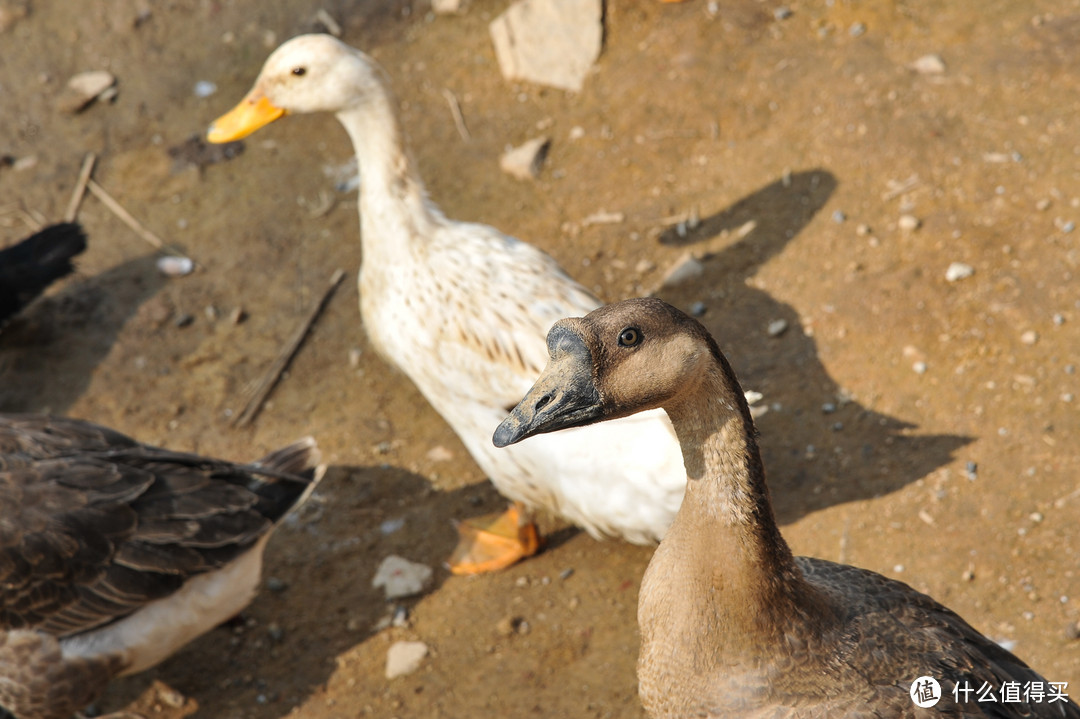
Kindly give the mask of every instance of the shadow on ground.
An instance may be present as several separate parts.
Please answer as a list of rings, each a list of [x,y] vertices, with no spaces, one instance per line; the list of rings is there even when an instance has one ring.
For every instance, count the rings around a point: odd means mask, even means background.
[[[760,441],[778,520],[786,524],[825,507],[893,492],[950,462],[958,449],[973,441],[969,436],[912,434],[916,427],[897,418],[884,415],[848,398],[841,384],[831,377],[818,356],[815,340],[803,330],[799,311],[748,283],[755,273],[807,227],[839,185],[830,172],[818,169],[790,174],[761,188],[721,212],[701,220],[695,230],[671,227],[659,238],[663,244],[688,247],[701,258],[704,269],[700,276],[660,291],[657,295],[683,309],[704,302],[703,322],[729,358],[745,388],[763,393],[762,406],[780,405],[759,418]],[[788,328],[776,337],[768,333],[769,324],[782,320]]]
[[[156,294],[167,281],[156,269],[157,255],[147,255],[123,263],[97,275],[66,284],[61,291],[38,300],[22,311],[0,334],[0,412],[44,412],[62,414],[86,391],[94,371],[110,351],[122,329],[144,303]]]

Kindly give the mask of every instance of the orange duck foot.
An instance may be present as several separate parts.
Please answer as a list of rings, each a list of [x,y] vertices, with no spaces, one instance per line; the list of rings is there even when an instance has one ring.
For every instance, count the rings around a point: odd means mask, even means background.
[[[460,521],[456,523],[460,539],[448,562],[449,571],[457,575],[469,575],[497,571],[510,566],[521,559],[535,554],[539,548],[538,532],[535,525],[529,518],[521,503],[515,503],[505,512]]]

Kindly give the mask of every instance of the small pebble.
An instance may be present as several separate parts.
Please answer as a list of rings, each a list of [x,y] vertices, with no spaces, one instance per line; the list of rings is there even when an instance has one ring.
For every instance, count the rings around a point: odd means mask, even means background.
[[[865,24],[861,22],[855,22],[849,29],[849,35],[854,38],[859,37],[866,33],[867,28]]]
[[[1052,316],[1052,321],[1054,325],[1059,326],[1063,325],[1066,320],[1064,316],[1060,313],[1054,313]]]
[[[898,222],[898,227],[905,232],[909,232],[918,229],[921,225],[921,221],[915,216],[908,214],[900,215]]]
[[[902,564],[901,564],[894,565],[893,570],[896,573],[903,573],[905,570],[905,566]]]
[[[412,562],[396,555],[389,555],[380,564],[372,581],[372,586],[376,588],[383,587],[388,600],[411,596],[421,593],[431,582],[433,573],[431,568],[423,564]]]
[[[785,6],[780,6],[774,10],[774,18],[777,20],[784,20],[792,16],[793,12],[789,7]]]
[[[1076,640],[1080,639],[1080,621],[1069,623],[1066,629],[1065,634],[1067,639],[1072,640]]]
[[[929,75],[939,75],[944,73],[946,69],[945,63],[942,57],[937,54],[927,54],[917,59],[911,64],[911,68],[920,74]]]
[[[348,361],[350,368],[357,369],[360,367],[362,355],[362,350],[358,348],[351,348],[348,353]]]
[[[975,481],[977,478],[977,463],[973,461],[967,461],[965,468],[965,472],[967,477],[969,481]]]
[[[574,126],[569,133],[569,139],[573,141],[573,140],[577,140],[585,137],[586,131],[580,126]]]
[[[1023,333],[1020,338],[1022,343],[1029,346],[1036,344],[1039,338],[1038,333],[1033,330],[1028,330]]]
[[[572,568],[567,568],[560,573],[560,579],[565,580],[572,576],[575,570]]]
[[[500,620],[496,625],[496,631],[503,636],[510,636],[514,634],[524,634],[529,632],[528,624],[521,616],[508,616]],[[525,627],[524,631],[521,627]]]
[[[1036,206],[1037,211],[1044,211],[1048,209],[1052,205],[1052,201],[1048,198],[1044,198],[1037,201]]]
[[[822,405],[822,412],[826,414],[830,414],[836,411],[837,407],[835,403],[827,402]]]
[[[517,147],[510,149],[500,157],[500,167],[503,171],[519,180],[535,179],[539,175],[547,154],[551,141],[547,136],[529,140]]]
[[[194,263],[190,258],[178,256],[163,256],[158,259],[156,264],[160,273],[168,277],[176,277],[185,276],[191,273],[194,268]]]
[[[267,628],[267,633],[270,639],[275,642],[280,642],[284,636],[284,631],[276,622],[271,622]]]
[[[190,325],[194,322],[194,315],[183,313],[174,318],[174,325],[179,328],[184,328]]]
[[[953,282],[973,276],[975,270],[972,266],[965,263],[957,262],[953,262],[948,267],[945,274],[947,281]]]
[[[670,268],[665,274],[661,282],[661,287],[666,287],[675,286],[687,281],[701,276],[704,272],[704,265],[687,251],[683,256],[676,260]]]
[[[1042,522],[1044,518],[1043,514],[1039,512],[1034,512],[1029,515],[1029,519],[1033,522],[1038,523]]]
[[[927,363],[923,361],[916,361],[912,366],[913,371],[921,375],[926,373],[928,369]]]
[[[380,532],[384,536],[392,534],[403,528],[405,524],[405,520],[402,518],[396,518],[383,521],[379,526]]]
[[[861,223],[857,225],[855,230],[857,235],[862,236],[866,236],[870,234],[871,230],[870,226],[864,223]]]
[[[216,84],[210,81],[201,80],[195,83],[194,90],[195,96],[199,98],[205,98],[215,94],[218,88]]]
[[[268,577],[266,581],[266,589],[272,592],[279,593],[285,591],[288,587],[287,583],[276,577]]]
[[[699,301],[692,304],[690,308],[690,314],[694,317],[702,317],[706,312],[707,308],[704,302]]]
[[[419,668],[423,660],[427,656],[429,649],[425,643],[418,641],[397,641],[388,649],[385,674],[388,680],[413,673]]]
[[[767,327],[767,332],[770,337],[778,337],[786,332],[789,326],[787,320],[780,318],[782,319],[777,319],[770,322]]]
[[[839,224],[845,222],[847,218],[846,214],[841,210],[835,210],[832,214],[832,218],[834,222]]]

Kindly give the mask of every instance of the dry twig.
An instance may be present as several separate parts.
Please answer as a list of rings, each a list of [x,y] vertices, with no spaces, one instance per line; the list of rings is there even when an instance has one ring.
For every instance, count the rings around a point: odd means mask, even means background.
[[[345,276],[345,272],[339,268],[333,274],[329,284],[322,297],[314,306],[308,315],[282,350],[272,365],[256,387],[244,408],[232,423],[234,427],[243,427],[251,423],[261,410],[266,399],[295,355],[312,326],[327,304],[333,293]]]
[[[65,222],[74,222],[76,218],[96,161],[96,154],[92,152],[88,152],[84,159],[76,185],[64,216]]]
[[[453,92],[447,88],[443,88],[442,93],[449,105],[456,128],[463,140],[468,141],[472,138],[466,126],[459,102]]]

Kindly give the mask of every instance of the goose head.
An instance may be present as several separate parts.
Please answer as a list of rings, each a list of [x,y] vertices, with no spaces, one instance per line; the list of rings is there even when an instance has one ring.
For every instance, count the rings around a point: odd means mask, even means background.
[[[277,48],[266,61],[251,91],[234,109],[214,121],[206,138],[211,142],[220,143],[238,140],[287,114],[301,114],[321,112],[337,113],[358,107],[382,91],[376,66],[363,54],[329,35],[309,34],[292,38]]]
[[[701,324],[663,301],[649,297],[624,301],[602,307],[583,317],[559,320],[546,335],[550,361],[536,383],[494,432],[493,441],[498,448],[508,446],[533,435],[614,419],[646,410],[680,403],[695,391],[716,354],[715,344]]]

